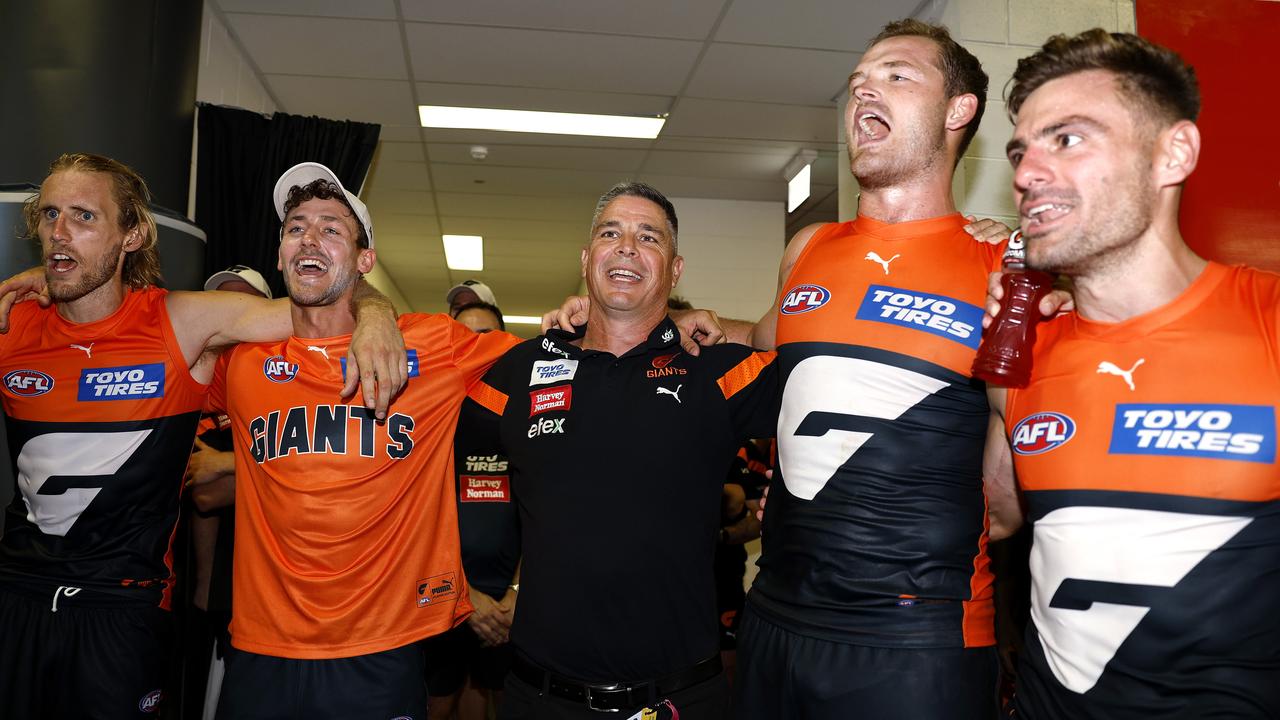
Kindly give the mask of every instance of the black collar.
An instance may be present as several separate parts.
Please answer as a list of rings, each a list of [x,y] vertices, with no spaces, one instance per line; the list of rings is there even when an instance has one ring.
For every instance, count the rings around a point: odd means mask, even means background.
[[[594,350],[585,351],[570,343],[584,337],[587,328],[585,324],[577,327],[571,332],[553,328],[539,338],[540,349],[544,355],[569,359],[576,359],[590,355],[605,352]],[[628,351],[620,357],[627,357],[646,354],[652,351],[678,346],[680,337],[679,330],[669,316],[665,316],[661,322],[653,328],[644,342]]]

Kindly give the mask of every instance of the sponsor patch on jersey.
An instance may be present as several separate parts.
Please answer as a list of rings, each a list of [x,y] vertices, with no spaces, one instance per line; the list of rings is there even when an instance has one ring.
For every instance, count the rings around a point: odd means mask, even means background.
[[[1067,415],[1055,412],[1042,412],[1028,416],[1016,424],[1012,432],[1011,445],[1014,452],[1021,455],[1037,455],[1050,451],[1068,442],[1075,435],[1076,425],[1074,420]]]
[[[802,314],[819,308],[826,304],[831,298],[831,293],[825,288],[819,285],[805,284],[791,289],[784,298],[780,306],[780,313],[788,315]]]
[[[420,371],[417,351],[414,349],[406,349],[407,373],[407,378],[411,378],[418,377]],[[340,359],[340,367],[343,380],[345,383],[346,377],[347,357],[343,355]]]
[[[418,580],[416,607],[424,607],[440,599],[456,596],[455,578],[453,572]]]
[[[557,434],[565,434],[564,425],[566,418],[559,418],[553,419],[543,418],[532,423],[527,433],[529,439],[544,435]]]
[[[551,354],[557,355],[567,359],[570,356],[568,352],[558,347],[556,343],[550,339],[544,336],[541,341],[541,346],[543,350]]]
[[[1274,406],[1262,406],[1213,404],[1116,404],[1114,420],[1109,451],[1114,454],[1172,455],[1267,463],[1274,463],[1276,447],[1276,423]]]
[[[130,366],[82,369],[79,381],[78,401],[105,401],[159,398],[164,396],[165,376],[165,367],[163,362]]]
[[[298,364],[288,362],[280,355],[274,355],[265,360],[263,366],[263,372],[266,378],[277,383],[286,383],[291,381],[297,376],[299,369]]]
[[[511,499],[509,476],[485,476],[461,475],[459,479],[459,502],[476,502],[509,503]]]
[[[856,315],[857,319],[880,322],[926,332],[977,349],[980,342],[983,309],[949,297],[879,285],[870,285]]]
[[[530,417],[553,411],[566,411],[570,409],[572,398],[572,386],[564,385],[538,390],[530,391]]]
[[[154,713],[159,709],[163,696],[162,690],[156,689],[147,694],[139,701],[138,706],[139,711],[143,713]]]
[[[570,380],[574,378],[578,364],[578,360],[563,359],[551,361],[541,360],[533,362],[529,385],[538,385]]]
[[[19,369],[7,373],[3,379],[4,386],[11,394],[21,397],[33,397],[45,394],[51,391],[55,385],[52,377],[40,371],[29,369]]]

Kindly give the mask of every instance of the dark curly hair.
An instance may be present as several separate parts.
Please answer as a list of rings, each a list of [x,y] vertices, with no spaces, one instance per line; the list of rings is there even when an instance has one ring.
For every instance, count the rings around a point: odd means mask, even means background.
[[[284,205],[284,213],[286,220],[290,212],[301,204],[309,200],[316,199],[326,200],[330,199],[339,201],[351,213],[357,227],[357,246],[362,249],[369,249],[369,239],[365,228],[342,190],[336,185],[322,177],[302,186],[295,186],[291,188]]]

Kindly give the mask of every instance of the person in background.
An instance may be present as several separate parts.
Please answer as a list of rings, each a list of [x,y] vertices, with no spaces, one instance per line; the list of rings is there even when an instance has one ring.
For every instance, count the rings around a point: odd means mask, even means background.
[[[443,720],[484,720],[490,707],[499,708],[512,653],[508,638],[519,590],[520,524],[513,496],[508,459],[496,447],[485,447],[475,430],[478,408],[466,403],[460,414],[454,450],[459,532],[463,564],[474,610],[465,624],[425,641],[431,717]],[[477,334],[505,330],[500,308],[486,302],[474,302],[459,306],[453,317]]]
[[[225,670],[224,656],[229,642],[228,626],[231,618],[231,571],[234,531],[234,456],[229,428],[231,422],[224,413],[203,415],[199,424],[194,448],[185,473],[185,483],[194,512],[186,512],[195,575],[190,585],[193,613],[184,642],[184,716],[213,720]],[[243,265],[234,265],[209,277],[203,286],[205,290],[243,293],[271,299],[272,295],[266,280],[258,271]]]

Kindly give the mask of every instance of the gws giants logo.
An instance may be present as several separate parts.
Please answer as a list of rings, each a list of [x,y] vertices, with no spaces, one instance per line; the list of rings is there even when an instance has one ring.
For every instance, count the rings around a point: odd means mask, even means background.
[[[831,293],[822,286],[814,285],[801,285],[790,290],[782,302],[780,308],[780,313],[790,315],[799,314],[818,309],[827,303],[831,297]]]
[[[4,387],[13,394],[22,397],[33,397],[45,394],[52,390],[54,382],[50,376],[42,372],[28,369],[19,369],[6,374],[3,379]]]
[[[264,363],[263,368],[264,375],[270,380],[277,383],[286,383],[292,381],[297,375],[300,367],[296,364],[287,362],[281,355],[270,356]]]
[[[1038,455],[1054,449],[1064,444],[1074,436],[1076,428],[1075,422],[1068,416],[1057,412],[1043,412],[1026,417],[1014,427],[1012,435],[1012,449],[1019,455]]]
[[[674,367],[669,367],[674,359],[682,353],[677,352],[656,357],[651,361],[652,369],[646,371],[646,376],[650,378],[657,378],[666,377],[674,375],[686,375],[688,371],[684,368]]]

